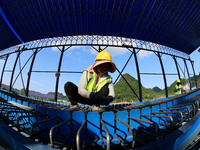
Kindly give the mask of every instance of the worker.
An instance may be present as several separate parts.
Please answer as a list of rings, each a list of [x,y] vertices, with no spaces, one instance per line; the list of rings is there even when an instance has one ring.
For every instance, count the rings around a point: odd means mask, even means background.
[[[71,111],[79,110],[79,106],[78,103],[92,105],[92,111],[96,111],[100,112],[104,111],[104,108],[100,107],[100,105],[107,105],[114,100],[115,96],[114,90],[114,86],[110,75],[108,75],[108,71],[112,73],[116,71],[116,66],[111,57],[110,53],[107,52],[107,50],[103,50],[97,54],[94,65],[92,65],[84,71],[83,72],[79,82],[78,87],[74,84],[71,82],[67,82],[64,86],[65,92],[68,97],[70,102],[71,102],[71,105],[69,109]]]
[[[177,79],[177,84],[175,85],[176,93],[174,94],[181,94],[182,93],[182,89],[181,80],[179,79]]]

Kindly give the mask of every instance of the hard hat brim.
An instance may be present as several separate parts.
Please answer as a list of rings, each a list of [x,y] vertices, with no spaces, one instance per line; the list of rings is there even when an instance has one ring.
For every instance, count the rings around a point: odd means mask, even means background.
[[[111,72],[112,73],[116,71],[116,66],[112,61],[106,60],[101,61],[103,60],[99,61],[96,61],[94,65],[93,66],[94,69],[98,66],[105,63],[111,63],[110,73]]]

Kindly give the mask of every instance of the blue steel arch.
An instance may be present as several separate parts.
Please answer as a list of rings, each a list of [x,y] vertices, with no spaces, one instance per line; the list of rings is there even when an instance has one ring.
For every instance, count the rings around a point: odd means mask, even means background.
[[[176,0],[178,1],[170,0],[167,1],[163,0],[157,0],[153,1],[149,0],[91,0],[67,0],[43,1],[23,0],[19,1],[11,0],[2,0],[0,3],[0,8],[13,29],[24,42],[29,42],[35,40],[47,38],[67,36],[88,35],[97,35],[104,36],[123,37],[133,39],[137,39],[151,42],[167,46],[189,54],[193,52],[200,44],[199,17],[200,19],[200,2],[196,0]],[[15,42],[9,43],[7,40],[1,45],[0,50],[13,46],[21,42],[14,36]],[[5,38],[13,37],[13,33],[2,30],[0,37],[0,42]],[[2,29],[9,28],[5,21],[1,20],[0,25]]]

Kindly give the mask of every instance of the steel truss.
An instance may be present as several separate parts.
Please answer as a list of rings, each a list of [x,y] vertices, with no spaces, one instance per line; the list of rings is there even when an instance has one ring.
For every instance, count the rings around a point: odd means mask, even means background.
[[[87,46],[85,45],[91,46],[89,45],[98,46],[106,46],[125,47],[129,47],[137,49],[141,49],[145,50],[154,51],[160,52],[166,54],[173,55],[184,58],[189,59],[189,55],[180,51],[176,50],[172,48],[161,45],[155,43],[134,39],[132,39],[120,37],[102,36],[95,35],[97,36],[77,36],[59,37],[42,39],[29,42],[21,44],[8,48],[4,50],[0,51],[0,56],[10,53],[14,52],[17,50],[22,50],[24,49],[29,50],[39,48],[51,47],[66,46],[66,45],[71,46],[82,46],[80,45]]]
[[[190,74],[187,65],[186,61],[190,62],[192,66],[193,74],[195,78],[195,83],[197,87],[197,82],[194,69],[193,62],[188,55],[182,52],[163,46],[153,43],[136,40],[122,38],[93,36],[77,36],[75,37],[71,37],[55,38],[38,40],[26,43],[9,48],[0,53],[1,54],[0,58],[6,59],[5,60],[1,75],[0,86],[1,88],[4,72],[6,72],[5,68],[7,61],[8,57],[13,53],[17,53],[17,55],[12,71],[9,90],[12,91],[13,86],[15,82],[20,75],[22,80],[26,95],[29,96],[29,85],[30,83],[32,70],[37,53],[44,48],[51,47],[57,47],[60,51],[60,58],[57,71],[33,71],[36,72],[55,73],[56,78],[55,93],[55,101],[57,101],[58,88],[59,82],[60,73],[81,73],[83,72],[62,71],[60,69],[62,62],[64,52],[74,46],[90,46],[98,52],[108,47],[121,47],[125,48],[131,52],[131,54],[129,58],[124,66],[122,70],[117,69],[119,74],[117,78],[114,83],[115,84],[119,78],[121,76],[141,103],[143,99],[142,96],[142,92],[141,75],[162,75],[165,87],[165,94],[168,98],[166,75],[177,75],[177,78],[181,79],[180,74],[180,67],[177,61],[177,57],[183,59],[187,72],[188,78]],[[161,65],[162,72],[161,74],[157,73],[140,73],[139,65],[137,57],[137,53],[142,50],[151,51],[155,53],[158,57]],[[128,82],[123,76],[122,73],[126,67],[132,57],[134,56],[137,74],[138,80],[139,95],[137,94]],[[163,66],[162,59],[162,54],[170,55],[173,59],[176,65],[177,73],[173,74],[166,74]],[[21,67],[20,60],[20,55],[23,51],[27,51],[32,49],[33,53],[24,65],[23,67]],[[31,60],[31,64],[29,69],[27,83],[26,88],[23,82],[22,71],[25,65]],[[15,72],[15,68],[18,61],[20,65],[20,72],[14,82],[13,77]],[[98,46],[98,48],[95,47]],[[190,84],[191,86],[191,81]]]

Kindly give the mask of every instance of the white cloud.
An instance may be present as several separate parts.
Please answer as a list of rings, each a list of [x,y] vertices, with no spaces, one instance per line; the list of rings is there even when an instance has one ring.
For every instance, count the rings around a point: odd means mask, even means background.
[[[37,85],[41,87],[42,85],[44,88],[44,84],[42,84],[39,82],[32,80],[31,79],[31,83]]]
[[[112,56],[124,55],[125,53],[129,52],[126,48],[114,47],[110,47],[106,49]]]
[[[60,50],[56,47],[51,47],[51,50],[53,51],[57,51]]]
[[[126,52],[130,52],[125,48],[113,47],[107,47],[109,48],[104,48],[113,56],[122,55],[126,53]],[[93,55],[97,55],[98,53],[95,49],[91,47],[92,48],[87,48],[83,49],[84,52],[88,52]],[[102,46],[101,48],[103,48]]]
[[[93,55],[96,55],[98,53],[94,48],[90,47],[83,47],[83,52],[88,52]]]
[[[153,54],[153,52],[144,50],[140,50],[139,53],[139,58],[142,59],[145,57],[148,57]]]
[[[65,56],[70,57],[72,57],[72,55],[81,55],[82,52],[89,53],[93,55],[97,55],[98,53],[95,49],[95,48],[98,49],[98,47],[93,48],[89,46],[74,46],[70,47],[65,53]],[[115,47],[107,47],[109,48],[104,48],[113,56],[123,55],[128,52],[130,51],[125,48]],[[53,50],[51,51],[55,51],[59,50],[55,47],[51,49]],[[103,47],[104,46],[100,47],[103,48]]]
[[[76,50],[80,50],[81,48],[81,46],[73,46],[71,47],[70,48],[66,50],[65,55],[67,57],[72,57],[72,55],[74,55],[73,51],[75,51],[77,55],[78,54],[80,53]]]
[[[3,60],[0,60],[0,66],[3,66],[4,64]]]

